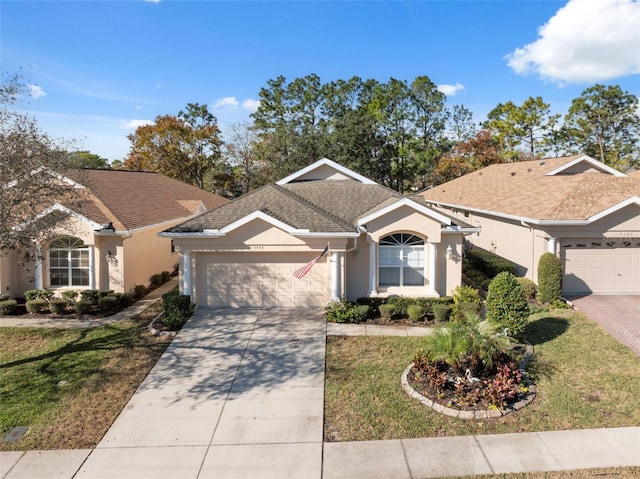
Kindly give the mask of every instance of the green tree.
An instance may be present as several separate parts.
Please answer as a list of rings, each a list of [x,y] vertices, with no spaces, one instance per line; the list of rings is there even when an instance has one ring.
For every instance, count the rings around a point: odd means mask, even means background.
[[[509,160],[513,161],[523,156],[529,159],[533,159],[541,155],[547,142],[547,138],[552,132],[560,115],[551,115],[550,110],[550,105],[544,102],[541,97],[530,97],[520,106],[515,105],[512,101],[496,106],[488,115],[488,119],[483,123],[483,127],[492,130],[501,141]]]
[[[568,150],[574,153],[583,153],[589,155],[610,166],[625,171],[640,166],[639,150],[640,128],[640,118],[638,114],[638,98],[634,95],[624,91],[618,86],[604,86],[598,84],[583,91],[580,97],[574,99],[568,113],[564,118],[563,135]]]
[[[68,167],[73,168],[105,169],[110,168],[109,161],[105,158],[86,150],[83,151],[71,152],[69,154],[67,162]]]
[[[208,110],[206,105],[188,103],[185,111],[180,111],[177,116],[169,115],[157,116],[154,124],[139,127],[128,138],[132,143],[130,152],[123,165],[124,169],[146,170],[155,171],[204,189],[225,193],[230,172],[222,160],[221,151],[222,142],[216,119]]]
[[[65,215],[60,212],[39,216],[46,209],[55,203],[72,204],[71,189],[59,180],[55,173],[64,167],[70,145],[60,141],[55,141],[40,129],[35,119],[23,111],[23,100],[29,96],[29,92],[20,74],[11,75],[3,71],[0,85],[0,257],[20,248],[31,251],[34,243],[45,240],[52,232],[52,227],[58,225]]]

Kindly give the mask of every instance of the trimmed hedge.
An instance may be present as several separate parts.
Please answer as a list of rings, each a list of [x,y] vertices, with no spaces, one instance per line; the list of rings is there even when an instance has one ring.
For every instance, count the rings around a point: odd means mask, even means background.
[[[560,259],[555,255],[551,253],[544,253],[540,258],[538,264],[538,290],[537,297],[540,302],[545,303],[552,303],[561,299],[562,291],[562,264]]]
[[[164,311],[162,318],[162,322],[168,327],[173,330],[180,328],[184,324],[191,314],[191,303],[189,295],[181,295],[175,289],[167,293],[162,296]]]
[[[503,257],[484,250],[476,249],[466,251],[463,263],[463,273],[484,289],[487,290],[488,286],[492,279],[500,273],[506,271],[515,274],[515,265]]]
[[[10,316],[16,314],[17,308],[17,301],[15,300],[10,299],[6,300],[0,301],[0,316]]]
[[[65,310],[69,303],[69,301],[65,299],[58,299],[51,301],[49,304],[49,308],[52,313],[56,314],[60,314]]]
[[[26,301],[26,309],[28,313],[39,314],[43,311],[48,307],[49,303],[46,299],[42,299],[38,298],[39,299],[34,299]]]

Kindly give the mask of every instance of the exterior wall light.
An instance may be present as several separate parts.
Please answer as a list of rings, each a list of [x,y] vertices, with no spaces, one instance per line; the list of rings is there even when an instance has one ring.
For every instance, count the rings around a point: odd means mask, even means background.
[[[451,245],[448,245],[446,249],[446,258],[450,260],[453,258],[453,251]]]

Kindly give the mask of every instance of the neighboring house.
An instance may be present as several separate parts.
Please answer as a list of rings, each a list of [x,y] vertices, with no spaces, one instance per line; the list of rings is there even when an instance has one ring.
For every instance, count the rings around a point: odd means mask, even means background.
[[[516,265],[518,274],[537,282],[537,263],[543,253],[550,252],[560,257],[564,269],[563,292],[566,296],[593,293],[640,293],[640,172],[624,174],[584,155],[492,165],[420,193],[430,205],[482,228],[479,233],[467,239],[475,246],[493,252],[510,260]]]
[[[323,159],[275,183],[264,186],[187,222],[168,230],[160,235],[172,239],[181,254],[181,290],[201,306],[249,306],[260,307],[325,306],[328,301],[343,298],[354,300],[362,296],[393,295],[438,297],[449,294],[461,281],[461,248],[463,235],[477,231],[464,221],[455,220],[426,206],[421,198],[403,196],[327,159]],[[294,271],[318,256],[328,244],[329,250],[302,279],[293,276]]]
[[[71,199],[67,195],[64,202],[52,205],[38,216],[59,215],[62,219],[45,244],[34,245],[33,251],[14,251],[0,259],[0,293],[13,297],[20,297],[29,289],[73,290],[92,289],[128,292],[138,284],[148,285],[151,275],[165,271],[171,271],[178,262],[178,255],[173,251],[170,239],[158,237],[158,232],[227,202],[227,199],[157,173],[119,170],[82,170],[67,170],[58,178],[62,183],[72,187]]]

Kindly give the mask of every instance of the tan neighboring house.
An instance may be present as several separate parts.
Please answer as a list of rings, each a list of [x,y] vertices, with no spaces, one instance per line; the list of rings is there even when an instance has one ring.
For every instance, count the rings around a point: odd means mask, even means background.
[[[132,290],[136,284],[148,284],[151,275],[165,271],[171,271],[178,262],[178,255],[172,249],[171,239],[157,236],[163,230],[225,203],[227,199],[157,173],[116,170],[82,170],[67,170],[58,180],[73,188],[72,198],[50,206],[39,217],[58,214],[62,219],[45,244],[34,245],[33,251],[14,251],[0,259],[0,292],[11,297],[21,297],[26,290],[47,288],[54,291],[92,289],[126,292]]]
[[[264,186],[202,215],[165,231],[161,236],[172,239],[181,256],[181,291],[190,295],[199,306],[242,307],[321,307],[331,300],[343,298],[353,301],[359,297],[396,295],[437,297],[449,294],[461,281],[461,247],[464,235],[474,233],[476,229],[461,221],[428,207],[420,197],[406,197],[327,159],[323,159],[275,183]],[[319,255],[328,244],[329,250],[303,278],[297,279],[292,273]]]
[[[564,268],[563,293],[568,296],[595,293],[640,293],[640,172],[624,174],[584,155],[492,165],[420,193],[429,205],[479,227],[480,233],[468,237],[468,241],[477,247],[493,252],[514,262],[519,274],[537,282],[537,266],[540,256],[547,251],[560,257]]]

